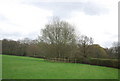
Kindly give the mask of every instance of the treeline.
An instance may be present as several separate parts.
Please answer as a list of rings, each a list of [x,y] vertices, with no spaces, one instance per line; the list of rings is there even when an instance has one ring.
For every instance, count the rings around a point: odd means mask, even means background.
[[[41,35],[35,40],[31,40],[27,38],[26,38],[22,40],[15,41],[13,40],[3,39],[2,42],[2,53],[5,54],[11,55],[26,56],[41,58],[43,58],[52,61],[60,61],[78,63],[83,63],[92,64],[108,66],[113,67],[117,67],[118,61],[117,62],[113,60],[112,61],[107,60],[107,62],[105,59],[117,59],[118,57],[118,51],[119,45],[116,44],[115,43],[113,47],[109,48],[104,48],[97,44],[94,44],[93,42],[93,38],[83,35],[77,35],[75,32],[74,26],[73,26],[68,23],[57,18],[54,18],[50,23],[45,25],[45,28],[41,30]],[[97,62],[95,58],[99,58],[99,62]],[[105,61],[108,64],[106,65],[105,65]],[[100,60],[100,59],[104,59],[104,60]],[[96,62],[98,63],[95,63]],[[117,65],[114,65],[115,64]]]
[[[65,47],[62,47],[62,45],[61,45],[62,49],[60,50],[63,50],[59,52],[61,52],[61,56],[59,57],[60,56],[56,53],[56,49],[54,45],[48,44],[41,42],[36,41],[38,40],[33,40],[26,38],[25,39],[16,41],[15,40],[5,39],[1,40],[2,42],[2,53],[8,55],[24,56],[38,57],[39,59],[39,57],[44,58],[76,58],[83,57],[83,56],[80,51],[79,48],[75,47],[69,45]],[[104,58],[109,59],[118,59],[118,52],[117,48],[119,47],[114,47],[114,46],[110,48],[104,48],[97,44],[92,44],[94,45],[90,45],[88,50],[87,50],[88,52],[87,57],[92,58],[102,58],[106,59]],[[74,52],[75,52],[73,55],[73,49],[75,49]],[[67,53],[63,53],[65,52],[69,52],[69,54]],[[69,55],[64,55],[67,54]],[[65,49],[66,48],[68,49]]]

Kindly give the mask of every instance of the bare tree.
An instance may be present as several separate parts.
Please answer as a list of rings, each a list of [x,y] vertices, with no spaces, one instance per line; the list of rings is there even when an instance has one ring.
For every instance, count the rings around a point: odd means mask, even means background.
[[[113,47],[112,45],[114,53],[118,53],[120,46],[120,42],[113,42]]]
[[[39,36],[39,39],[43,42],[47,44],[46,50],[48,48],[49,53],[52,53],[50,52],[54,51],[55,55],[56,53],[58,58],[64,57],[64,54],[67,54],[68,50],[70,53],[70,48],[69,50],[70,46],[68,45],[73,44],[75,44],[75,31],[73,26],[68,23],[64,21],[62,21],[58,18],[54,18],[49,24],[46,24],[44,29],[42,29],[42,36]],[[50,47],[49,49],[48,47],[49,45]]]
[[[81,35],[79,39],[78,38],[79,44],[78,45],[80,49],[80,51],[84,58],[85,56],[85,59],[88,55],[88,52],[90,45],[94,44],[93,43],[93,39],[90,37],[84,36],[86,35]]]
[[[111,49],[114,50],[111,52],[115,55],[117,56],[115,57],[119,57],[120,55],[120,42],[113,42],[113,45]]]

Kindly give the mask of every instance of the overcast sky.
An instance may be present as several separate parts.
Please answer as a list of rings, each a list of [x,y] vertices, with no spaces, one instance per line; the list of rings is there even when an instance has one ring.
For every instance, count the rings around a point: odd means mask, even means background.
[[[3,38],[18,40],[18,39],[22,39],[27,37],[33,39],[37,38],[40,33],[40,29],[43,28],[46,23],[48,23],[51,17],[56,16],[60,17],[60,19],[64,20],[70,23],[75,26],[77,33],[86,35],[91,37],[94,39],[94,43],[100,44],[101,46],[105,47],[109,47],[111,46],[113,42],[118,40],[118,1],[120,0],[0,0],[0,39],[5,39]]]

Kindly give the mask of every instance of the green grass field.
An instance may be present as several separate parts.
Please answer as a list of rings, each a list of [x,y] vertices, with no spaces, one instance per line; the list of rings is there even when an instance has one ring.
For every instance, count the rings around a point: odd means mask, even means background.
[[[100,66],[96,66],[83,64],[65,63],[49,62],[42,59],[36,58],[27,57],[17,56],[2,55],[3,62],[2,71],[3,71],[2,78],[5,79],[118,79],[118,69],[105,67]]]

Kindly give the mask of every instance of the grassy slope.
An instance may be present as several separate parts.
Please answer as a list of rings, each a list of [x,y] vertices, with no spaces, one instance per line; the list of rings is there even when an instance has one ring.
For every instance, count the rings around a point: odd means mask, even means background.
[[[59,63],[49,62],[42,59],[26,57],[14,56],[3,55],[2,58],[3,56],[3,78],[6,79],[73,79],[77,78],[82,79],[117,79],[118,77],[118,69],[105,67],[97,66],[88,65],[82,64],[64,63]]]

